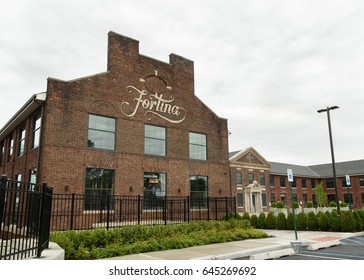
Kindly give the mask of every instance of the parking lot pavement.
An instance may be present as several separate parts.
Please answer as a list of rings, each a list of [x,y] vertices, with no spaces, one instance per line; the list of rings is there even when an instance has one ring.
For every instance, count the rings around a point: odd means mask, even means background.
[[[355,236],[357,237],[352,237],[340,240],[340,245],[314,251],[308,250],[307,247],[303,247],[301,252],[292,256],[286,256],[279,259],[280,260],[364,260],[364,236]]]

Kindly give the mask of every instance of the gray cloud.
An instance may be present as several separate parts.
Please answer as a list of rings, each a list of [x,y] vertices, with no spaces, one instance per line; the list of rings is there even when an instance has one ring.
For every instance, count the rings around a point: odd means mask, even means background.
[[[0,24],[2,31],[0,38],[0,87],[2,103],[6,102],[6,108],[0,111],[0,127],[23,105],[32,94],[46,90],[46,78],[53,77],[66,80],[106,71],[107,32],[111,30],[139,40],[141,53],[160,60],[168,61],[168,55],[173,52],[193,60],[195,64],[195,84],[196,94],[202,101],[219,115],[229,120],[230,140],[230,150],[239,150],[251,145],[268,160],[304,164],[331,162],[326,116],[315,111],[326,106],[337,105],[341,108],[332,113],[333,130],[336,160],[340,161],[364,158],[364,152],[361,148],[364,138],[361,108],[363,102],[364,44],[364,5],[361,1],[315,0],[286,1],[282,0],[234,0],[222,1],[214,0],[176,1],[160,0],[90,1],[4,0],[0,13]]]

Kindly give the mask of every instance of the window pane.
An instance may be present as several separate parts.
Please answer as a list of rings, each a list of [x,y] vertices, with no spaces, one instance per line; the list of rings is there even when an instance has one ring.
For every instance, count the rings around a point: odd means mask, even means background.
[[[144,209],[162,209],[164,204],[164,200],[166,193],[166,173],[146,172],[144,174]]]
[[[189,143],[190,159],[202,160],[206,160],[207,158],[206,139],[206,135],[202,134],[194,133],[190,132],[189,135]]]
[[[145,134],[144,153],[147,154],[152,155],[165,156],[166,154],[166,129],[163,127],[154,126],[150,125],[145,125]]]
[[[115,150],[115,125],[116,124],[115,119],[111,118],[92,115],[89,115],[89,120],[88,143],[88,147],[100,149]]]
[[[107,194],[114,195],[114,170],[108,169],[86,168],[85,191],[86,196],[85,201],[85,210],[107,210]],[[113,209],[113,201],[110,201],[109,209]]]
[[[207,208],[208,187],[207,179],[208,180],[207,176],[190,176],[190,189],[191,207],[194,208]]]

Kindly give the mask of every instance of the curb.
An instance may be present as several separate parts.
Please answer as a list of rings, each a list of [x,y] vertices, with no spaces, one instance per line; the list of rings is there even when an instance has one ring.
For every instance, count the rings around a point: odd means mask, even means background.
[[[322,249],[324,248],[328,248],[334,246],[340,245],[340,240],[338,239],[339,240],[325,241],[327,242],[310,243],[307,248],[307,250],[311,251],[316,250]]]
[[[290,243],[285,245],[276,245],[264,247],[257,249],[255,249],[240,251],[232,253],[223,254],[206,256],[204,257],[194,258],[191,260],[229,260],[233,259],[249,257],[253,255],[264,254],[270,253],[273,251],[282,251],[287,250],[291,248],[291,247]]]
[[[285,249],[258,254],[257,254],[250,256],[250,260],[264,260],[275,259],[280,258],[284,256],[288,256],[295,255],[295,253],[294,249],[290,248]]]

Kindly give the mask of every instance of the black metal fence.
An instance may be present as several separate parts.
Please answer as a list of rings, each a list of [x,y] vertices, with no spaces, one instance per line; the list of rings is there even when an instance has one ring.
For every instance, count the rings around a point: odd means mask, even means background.
[[[33,257],[40,257],[43,250],[48,247],[50,227],[50,218],[52,203],[52,189],[45,184],[41,185],[9,180],[6,176],[1,176],[0,181],[0,260],[15,259],[23,259]]]
[[[186,223],[191,221],[206,220],[220,220],[232,213],[236,216],[236,204],[234,197],[220,197],[199,199],[187,197],[152,197],[134,196],[108,195],[83,195],[82,194],[54,194],[51,218],[51,230],[56,231],[93,229],[97,227],[102,227],[109,228],[129,225],[144,224],[155,224]]]

